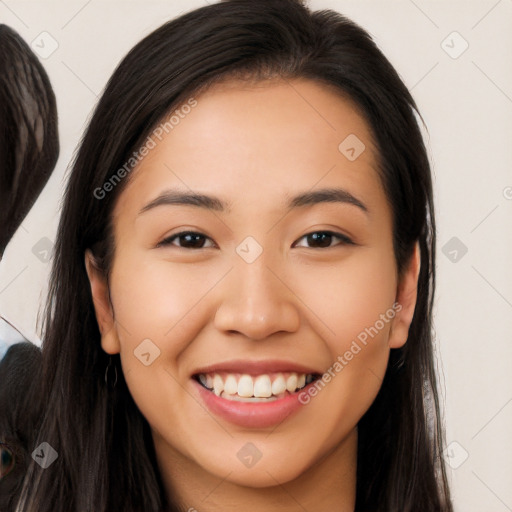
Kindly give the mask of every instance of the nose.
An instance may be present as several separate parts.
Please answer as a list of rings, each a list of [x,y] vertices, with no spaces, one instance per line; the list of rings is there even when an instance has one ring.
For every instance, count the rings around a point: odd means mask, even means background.
[[[236,261],[234,267],[224,281],[220,290],[220,304],[216,311],[214,324],[217,329],[225,332],[238,333],[254,340],[261,340],[279,332],[294,332],[298,330],[300,322],[300,317],[297,305],[300,302],[289,287],[286,277],[278,269],[269,267],[267,260],[263,256],[264,252],[257,260],[249,264],[242,260]]]

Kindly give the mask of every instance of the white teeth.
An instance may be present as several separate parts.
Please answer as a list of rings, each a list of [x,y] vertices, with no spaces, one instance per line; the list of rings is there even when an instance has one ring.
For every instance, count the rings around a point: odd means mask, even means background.
[[[274,381],[272,384],[272,394],[277,395],[278,395],[285,392],[286,390],[286,384],[283,376],[279,375]]]
[[[224,391],[226,394],[233,395],[237,394],[238,388],[238,384],[235,376],[233,375],[228,375],[224,383]]]
[[[242,375],[239,380],[238,385],[238,395],[242,397],[252,397],[254,389],[252,376],[248,375]]]
[[[275,396],[274,396],[266,398],[248,397],[250,398],[244,397],[240,397],[237,395],[232,395],[222,394],[222,398],[232,401],[244,402],[248,403],[261,402],[266,402],[278,400],[279,398]]]
[[[203,386],[211,390],[218,396],[234,400],[244,398],[249,399],[253,398],[262,401],[270,399],[282,398],[287,391],[291,394],[302,388],[313,381],[313,374],[298,374],[294,372],[289,373],[287,372],[274,374],[274,381],[269,374],[264,374],[257,376],[252,376],[248,374],[229,374],[224,372],[221,374],[217,373],[211,374],[199,374],[198,379]]]
[[[297,374],[293,373],[291,373],[286,382],[286,387],[287,389],[290,393],[294,392],[297,388],[297,384],[298,380],[297,378]]]
[[[267,375],[258,376],[254,382],[254,391],[253,393],[255,397],[262,397],[260,398],[269,397],[272,395],[272,389],[270,377]]]
[[[216,374],[215,374],[213,378],[213,386],[214,392],[218,397],[224,389],[224,384],[223,380],[220,375]]]

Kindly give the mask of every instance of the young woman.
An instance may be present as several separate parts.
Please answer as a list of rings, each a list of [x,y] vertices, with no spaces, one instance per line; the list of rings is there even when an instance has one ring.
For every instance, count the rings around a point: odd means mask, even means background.
[[[364,30],[333,11],[313,12],[296,0],[253,1],[233,0],[202,7],[160,27],[131,50],[111,77],[83,139],[69,179],[57,241],[43,351],[43,389],[46,412],[35,446],[43,461],[31,463],[17,510],[22,511],[292,511],[452,511],[442,455],[443,443],[431,339],[431,312],[434,289],[435,227],[429,164],[417,121],[415,103],[395,71]]]

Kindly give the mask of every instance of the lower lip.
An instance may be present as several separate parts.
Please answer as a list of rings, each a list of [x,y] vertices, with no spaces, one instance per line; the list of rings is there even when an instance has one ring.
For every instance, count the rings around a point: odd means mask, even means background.
[[[279,399],[267,402],[256,402],[252,403],[229,400],[219,397],[214,392],[209,391],[193,378],[193,382],[198,389],[199,395],[207,407],[211,412],[232,423],[247,428],[263,428],[270,427],[283,422],[287,418],[299,410],[302,406],[298,399],[299,393],[304,392],[312,383],[297,392]]]

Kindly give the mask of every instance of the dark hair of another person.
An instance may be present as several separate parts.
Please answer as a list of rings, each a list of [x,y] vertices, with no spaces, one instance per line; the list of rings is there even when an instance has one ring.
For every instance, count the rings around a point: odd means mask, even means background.
[[[7,244],[33,205],[51,175],[59,155],[58,126],[56,100],[48,77],[43,67],[26,42],[12,29],[5,25],[0,25],[0,259]]]
[[[171,20],[143,39],[125,57],[111,77],[93,115],[75,159],[66,192],[56,246],[43,347],[43,381],[46,412],[38,440],[54,446],[60,456],[46,471],[31,462],[19,508],[25,512],[105,512],[179,510],[179,503],[166,502],[148,424],[131,397],[120,368],[119,354],[113,357],[120,379],[113,391],[103,382],[109,356],[102,349],[83,254],[90,247],[106,275],[110,272],[114,250],[112,211],[128,177],[102,199],[95,199],[94,191],[110,180],[170,111],[215,83],[234,78],[252,81],[280,78],[284,80],[305,79],[333,86],[356,103],[371,129],[377,145],[381,180],[393,213],[393,239],[397,268],[402,273],[418,240],[422,252],[417,304],[405,346],[392,350],[380,393],[359,423],[356,511],[380,512],[452,512],[443,458],[443,436],[432,343],[432,306],[435,282],[435,227],[430,166],[417,119],[417,106],[395,70],[364,30],[335,11],[326,10],[313,12],[297,0],[231,0],[202,7]]]
[[[35,447],[33,441],[37,432],[41,414],[41,403],[39,395],[39,376],[41,369],[41,349],[29,341],[14,344],[10,347],[0,362],[0,512],[14,512],[16,504],[16,498],[20,492],[24,476],[30,460],[30,455]]]

